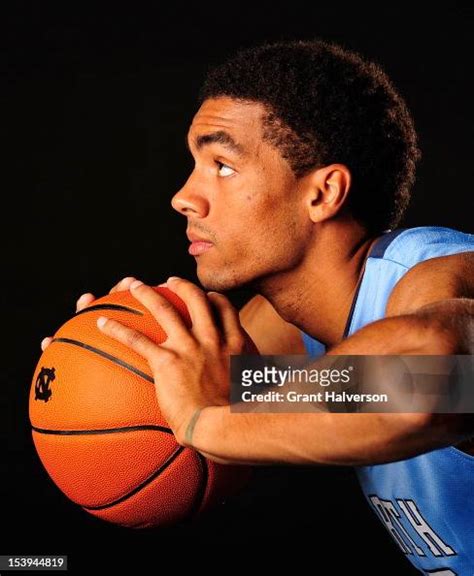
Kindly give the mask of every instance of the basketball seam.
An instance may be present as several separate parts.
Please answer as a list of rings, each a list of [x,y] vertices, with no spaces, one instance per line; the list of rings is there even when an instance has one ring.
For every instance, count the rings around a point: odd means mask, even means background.
[[[149,484],[171,465],[174,460],[184,451],[185,447],[179,446],[162,465],[149,476],[140,484],[124,495],[109,503],[98,506],[91,506],[81,505],[86,510],[104,510],[121,503],[136,494]]]
[[[97,310],[114,310],[133,313],[131,314],[139,315],[143,316],[143,312],[138,310],[127,307],[123,305],[107,304],[98,304],[93,306],[88,307],[76,312],[75,316]]]
[[[32,430],[40,434],[57,435],[80,435],[103,434],[108,434],[118,432],[131,432],[141,430],[149,430],[158,431],[173,435],[172,429],[156,425],[138,425],[136,426],[122,427],[106,429],[96,429],[74,430],[55,430],[38,428],[32,425]]]
[[[77,346],[88,350],[99,355],[124,368],[130,371],[143,378],[149,382],[154,383],[153,377],[145,373],[124,361],[110,354],[99,349],[84,343],[80,341],[68,338],[54,338],[52,343],[59,342],[63,343]]]

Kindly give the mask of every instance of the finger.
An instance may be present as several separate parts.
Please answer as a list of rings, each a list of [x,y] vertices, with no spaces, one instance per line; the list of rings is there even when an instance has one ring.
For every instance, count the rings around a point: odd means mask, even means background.
[[[44,352],[49,345],[53,340],[53,338],[51,337],[45,337],[41,342],[41,348],[43,352]]]
[[[127,291],[130,289],[130,285],[137,279],[135,277],[129,276],[131,277],[126,277],[121,280],[115,285],[112,288],[109,292],[111,294],[120,291]]]
[[[204,342],[208,342],[212,341],[216,343],[220,342],[220,332],[216,323],[210,303],[204,291],[194,284],[186,280],[176,277],[168,278],[167,287],[178,295],[186,304],[192,323],[192,331],[198,341]]]
[[[97,320],[97,325],[100,330],[108,336],[114,339],[135,351],[150,363],[155,365],[160,358],[168,357],[170,353],[168,350],[162,348],[141,332],[126,326],[116,320],[100,316]]]
[[[76,312],[78,312],[90,304],[95,300],[95,296],[93,294],[89,293],[84,293],[86,294],[81,295],[77,301],[76,304]]]
[[[243,330],[240,321],[238,312],[228,299],[227,297],[222,294],[215,292],[208,292],[207,296],[216,310],[221,324],[225,342],[231,354],[240,354],[245,346],[245,339]]]
[[[149,310],[152,315],[157,321],[170,339],[180,347],[185,347],[195,342],[193,336],[176,308],[162,295],[153,288],[139,281],[137,281],[131,285],[130,290],[133,296]],[[163,345],[169,344],[168,339]]]

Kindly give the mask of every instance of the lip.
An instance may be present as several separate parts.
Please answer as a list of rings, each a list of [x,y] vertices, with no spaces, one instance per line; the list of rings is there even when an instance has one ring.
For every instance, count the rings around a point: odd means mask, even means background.
[[[187,231],[186,234],[186,235],[190,242],[203,242],[212,243],[207,239],[203,237],[201,237],[191,232]]]
[[[201,241],[196,241],[191,243],[188,249],[188,253],[192,255],[193,256],[197,256],[202,254],[206,252],[213,247],[213,244],[209,242]]]
[[[191,232],[187,232],[186,234],[191,243],[188,249],[188,253],[193,256],[198,256],[206,252],[213,247],[213,243],[206,239],[198,236]]]

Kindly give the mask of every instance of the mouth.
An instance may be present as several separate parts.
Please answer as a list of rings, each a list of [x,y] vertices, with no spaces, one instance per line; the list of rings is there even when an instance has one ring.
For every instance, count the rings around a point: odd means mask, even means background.
[[[213,243],[192,233],[187,232],[187,236],[191,243],[188,249],[188,253],[193,256],[197,256],[202,254],[206,252],[213,247]]]
[[[201,241],[191,242],[187,252],[193,256],[197,256],[203,254],[203,253],[208,251],[209,249],[213,247],[213,244],[209,242]]]

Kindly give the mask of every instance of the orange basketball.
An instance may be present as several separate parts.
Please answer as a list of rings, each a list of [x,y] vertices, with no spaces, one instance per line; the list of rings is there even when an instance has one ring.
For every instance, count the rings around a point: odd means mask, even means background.
[[[155,393],[153,378],[147,362],[138,354],[102,333],[96,326],[97,317],[104,314],[144,333],[159,344],[166,339],[166,335],[151,314],[126,290],[100,298],[78,313],[57,331],[52,342],[41,356],[34,374],[30,393],[29,408],[34,443],[40,459],[52,479],[65,495],[88,512],[107,521],[130,527],[148,527],[174,523],[201,512],[242,486],[249,474],[249,467],[225,466],[208,460],[194,450],[180,446],[160,412]],[[164,286],[156,289],[174,305],[189,325],[191,321],[183,301]]]

